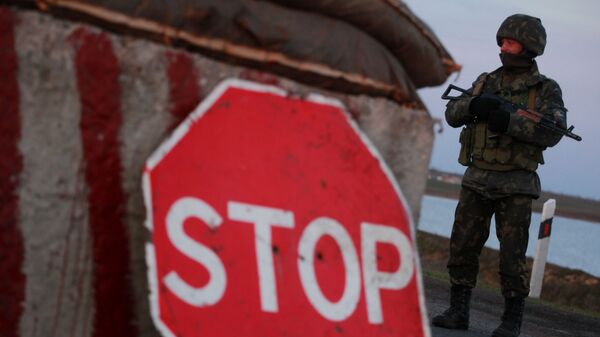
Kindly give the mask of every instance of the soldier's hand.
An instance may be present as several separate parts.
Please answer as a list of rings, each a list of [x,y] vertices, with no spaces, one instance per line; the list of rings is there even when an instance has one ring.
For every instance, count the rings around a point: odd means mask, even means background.
[[[474,97],[471,101],[469,107],[469,111],[479,120],[487,120],[489,116],[491,111],[495,110],[499,107],[501,103],[500,99],[496,96],[492,94],[485,93],[481,95]]]
[[[510,119],[510,113],[506,111],[499,109],[495,109],[489,114],[488,119],[488,129],[493,132],[498,133],[504,133],[507,131]]]

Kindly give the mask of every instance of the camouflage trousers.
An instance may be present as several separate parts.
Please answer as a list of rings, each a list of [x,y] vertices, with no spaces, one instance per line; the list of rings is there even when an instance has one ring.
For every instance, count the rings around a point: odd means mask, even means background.
[[[462,188],[458,205],[456,209],[450,244],[450,257],[447,265],[452,284],[475,287],[479,268],[479,257],[482,249],[489,235],[491,217],[495,214],[496,226],[496,234],[500,243],[500,262],[499,269],[503,297],[527,296],[529,292],[528,275],[525,255],[528,243],[528,233],[531,217],[532,197],[527,195],[514,195],[496,199],[489,199],[467,188]]]

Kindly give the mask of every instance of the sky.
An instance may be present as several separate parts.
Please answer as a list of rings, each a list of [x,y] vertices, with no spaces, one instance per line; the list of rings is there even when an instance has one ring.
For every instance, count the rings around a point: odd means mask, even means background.
[[[459,147],[458,138],[460,130],[448,126],[444,119],[445,102],[439,98],[448,84],[454,84],[467,89],[480,73],[493,71],[501,65],[495,37],[500,24],[509,15],[520,13],[540,17],[548,35],[545,53],[536,59],[540,72],[558,82],[562,90],[567,113],[567,124],[576,126],[573,132],[583,137],[582,143],[563,137],[560,143],[544,152],[545,162],[538,170],[542,183],[542,190],[596,199],[600,200],[600,39],[600,21],[596,18],[600,10],[600,1],[594,0],[454,0],[406,0],[404,1],[415,14],[428,24],[452,56],[463,68],[459,75],[453,74],[442,86],[420,89],[418,92],[433,118],[442,118],[443,132],[436,135],[430,167],[454,173],[464,173],[464,168],[457,161]]]

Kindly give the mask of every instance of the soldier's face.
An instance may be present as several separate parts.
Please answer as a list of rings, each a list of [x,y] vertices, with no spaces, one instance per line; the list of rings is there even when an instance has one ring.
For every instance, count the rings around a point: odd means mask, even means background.
[[[515,40],[508,38],[503,38],[501,41],[500,51],[503,53],[512,54],[518,54],[522,52],[523,48],[522,44]]]

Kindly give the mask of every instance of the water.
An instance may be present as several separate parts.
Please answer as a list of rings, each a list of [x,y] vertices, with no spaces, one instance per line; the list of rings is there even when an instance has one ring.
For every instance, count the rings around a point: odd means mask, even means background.
[[[579,269],[600,278],[600,245],[598,241],[600,237],[600,223],[555,216],[553,220],[549,247],[548,262],[573,269]],[[431,196],[424,196],[422,205],[421,216],[418,227],[419,230],[446,237],[450,236],[457,200]],[[541,218],[541,213],[533,213],[531,223],[527,256],[534,257]],[[495,235],[495,223],[492,218],[492,225],[486,247],[499,250],[499,243]],[[557,207],[561,206],[557,202]]]

